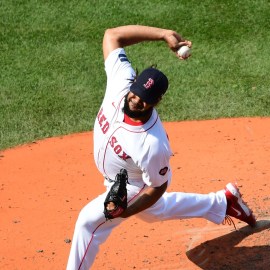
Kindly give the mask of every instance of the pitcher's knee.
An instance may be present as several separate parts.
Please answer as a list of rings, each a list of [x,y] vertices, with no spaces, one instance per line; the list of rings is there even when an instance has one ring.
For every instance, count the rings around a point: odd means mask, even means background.
[[[97,213],[96,212],[94,216],[93,213],[89,212],[90,211],[85,208],[81,210],[78,216],[76,223],[76,227],[83,229],[84,228],[88,230],[89,231],[91,231],[95,230],[96,227],[105,221],[105,218],[103,213],[99,214]]]

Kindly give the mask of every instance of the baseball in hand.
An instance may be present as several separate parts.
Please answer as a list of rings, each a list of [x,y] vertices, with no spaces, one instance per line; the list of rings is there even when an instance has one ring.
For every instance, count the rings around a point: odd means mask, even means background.
[[[177,54],[184,59],[188,58],[191,54],[191,49],[187,46],[182,46],[178,49]]]

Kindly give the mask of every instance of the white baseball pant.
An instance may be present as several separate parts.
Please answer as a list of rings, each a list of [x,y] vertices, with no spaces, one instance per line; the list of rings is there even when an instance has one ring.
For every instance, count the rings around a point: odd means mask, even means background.
[[[77,220],[74,233],[69,258],[66,270],[89,270],[99,250],[99,245],[106,241],[112,230],[126,219],[118,218],[112,220],[106,221],[103,213],[104,207],[104,201],[111,184],[107,187],[107,191],[86,205],[81,211]],[[147,222],[151,222],[178,219],[186,219],[198,217],[206,219],[214,223],[219,224],[223,222],[226,212],[227,202],[224,191],[221,190],[215,193],[204,194],[173,192],[165,192],[161,198],[151,207],[136,215],[139,218]],[[133,202],[142,190],[138,187],[127,185],[129,204]]]

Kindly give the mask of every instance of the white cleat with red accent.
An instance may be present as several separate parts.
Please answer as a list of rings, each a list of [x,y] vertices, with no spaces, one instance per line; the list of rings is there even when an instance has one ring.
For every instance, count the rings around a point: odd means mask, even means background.
[[[230,183],[226,185],[225,190],[225,195],[227,199],[227,208],[226,215],[228,215],[235,218],[247,223],[248,224],[252,227],[256,227],[256,220],[251,210],[246,203],[242,200],[242,196],[236,184],[232,183]]]

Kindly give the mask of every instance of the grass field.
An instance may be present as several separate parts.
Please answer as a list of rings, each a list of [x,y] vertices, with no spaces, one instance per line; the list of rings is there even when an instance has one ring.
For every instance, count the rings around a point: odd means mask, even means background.
[[[6,148],[43,138],[84,131],[92,129],[95,117],[103,96],[106,80],[103,64],[101,43],[105,29],[124,24],[141,24],[174,29],[193,42],[193,57],[187,61],[179,61],[162,42],[138,44],[127,49],[127,53],[135,68],[142,69],[154,63],[169,76],[170,89],[158,108],[162,121],[172,121],[194,119],[206,119],[247,116],[270,116],[270,82],[268,73],[270,69],[270,36],[269,32],[270,18],[270,2],[266,0],[229,0],[224,2],[216,0],[188,1],[146,1],[131,0],[99,1],[95,0],[45,1],[31,0],[11,1],[3,0],[0,5],[0,68],[0,150]]]

